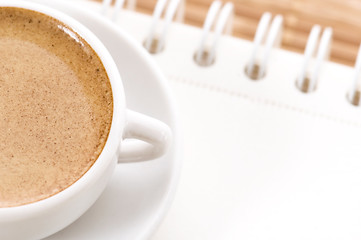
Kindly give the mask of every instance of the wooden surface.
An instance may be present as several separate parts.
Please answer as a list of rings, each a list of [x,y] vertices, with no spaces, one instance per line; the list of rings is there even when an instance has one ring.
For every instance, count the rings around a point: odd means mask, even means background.
[[[235,17],[233,29],[233,35],[237,37],[253,40],[256,28],[259,20],[263,13],[267,11],[276,14],[282,14],[284,18],[284,26],[282,42],[282,48],[298,52],[303,52],[305,47],[308,35],[313,25],[318,24],[324,27],[332,27],[334,32],[331,50],[331,60],[344,64],[353,65],[356,57],[359,45],[361,41],[361,0],[228,0],[234,3],[235,9]],[[185,23],[188,24],[202,27],[203,23],[212,0],[186,0]],[[151,15],[157,0],[138,0],[136,10]]]

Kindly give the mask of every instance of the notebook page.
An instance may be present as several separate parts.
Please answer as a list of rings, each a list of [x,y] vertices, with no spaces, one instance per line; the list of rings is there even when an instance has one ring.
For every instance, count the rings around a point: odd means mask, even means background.
[[[346,95],[352,79],[352,68],[328,62],[324,67],[315,92],[308,94],[301,93],[295,86],[295,80],[301,67],[302,55],[274,49],[264,80],[250,81],[244,73],[244,68],[251,53],[252,43],[230,37],[222,38],[216,57],[216,63],[209,67],[201,67],[194,63],[193,56],[201,36],[199,29],[179,24],[173,24],[167,38],[164,52],[153,56],[169,80],[179,105],[184,128],[185,146],[183,173],[175,201],[168,215],[153,239],[250,239],[361,239],[361,207],[361,149],[358,143],[358,137],[361,133],[361,111],[348,103]],[[140,14],[123,11],[118,21],[120,27],[135,37],[141,45],[149,31],[151,18]]]

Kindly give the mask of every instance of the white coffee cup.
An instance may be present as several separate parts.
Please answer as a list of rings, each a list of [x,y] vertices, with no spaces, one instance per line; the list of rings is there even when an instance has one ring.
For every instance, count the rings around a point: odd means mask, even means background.
[[[101,194],[110,178],[117,163],[144,161],[162,156],[169,147],[171,139],[171,132],[168,126],[157,120],[127,109],[125,103],[125,96],[121,79],[117,68],[110,54],[98,38],[89,30],[74,19],[56,10],[34,3],[19,1],[6,1],[0,0],[0,7],[17,7],[37,11],[57,19],[76,31],[94,50],[100,58],[106,70],[110,80],[113,96],[113,117],[108,139],[99,157],[90,169],[76,182],[64,190],[48,198],[36,202],[15,207],[0,208],[0,240],[33,239],[40,239],[48,236],[66,227],[82,215],[96,200]],[[141,141],[124,142],[128,138],[137,139]]]

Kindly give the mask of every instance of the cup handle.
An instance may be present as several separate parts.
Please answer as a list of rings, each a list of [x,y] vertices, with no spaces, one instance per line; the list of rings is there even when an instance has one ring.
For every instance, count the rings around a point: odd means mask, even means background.
[[[130,110],[126,110],[126,123],[123,135],[123,139],[130,139],[133,141],[122,141],[122,145],[118,150],[117,155],[118,159],[118,163],[122,163],[137,162],[155,159],[163,155],[169,147],[171,139],[171,130],[167,125],[160,121],[142,114]]]

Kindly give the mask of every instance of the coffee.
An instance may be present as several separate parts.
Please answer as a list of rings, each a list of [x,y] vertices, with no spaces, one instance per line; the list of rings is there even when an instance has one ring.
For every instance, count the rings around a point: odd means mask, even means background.
[[[109,133],[113,112],[113,100],[110,82],[102,62],[94,51],[76,32],[57,20],[43,14],[19,8],[5,7],[0,7],[0,207],[12,207],[34,202],[47,198],[67,188],[79,179],[94,163],[99,156],[105,144]]]

